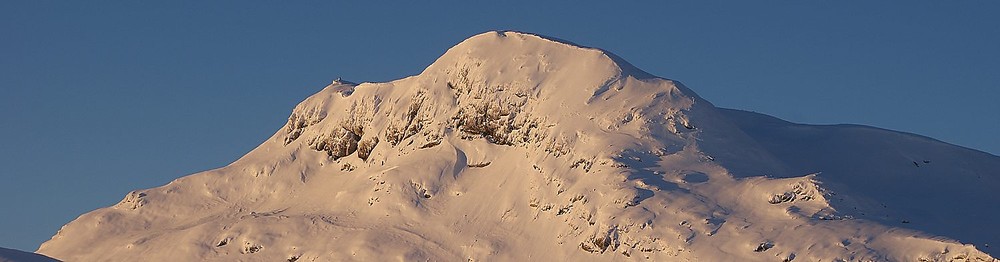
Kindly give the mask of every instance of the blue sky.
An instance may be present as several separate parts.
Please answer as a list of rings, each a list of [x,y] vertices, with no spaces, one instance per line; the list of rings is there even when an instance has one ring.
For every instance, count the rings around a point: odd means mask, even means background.
[[[128,191],[158,186],[184,175],[226,165],[250,150],[282,126],[294,105],[338,76],[351,81],[387,81],[418,73],[449,47],[474,34],[499,28],[533,32],[608,50],[655,75],[678,80],[718,106],[758,111],[792,121],[817,124],[856,123],[915,133],[1000,155],[1000,47],[1000,2],[992,1],[694,1],[678,3],[631,1],[624,3],[575,1],[470,3],[460,2],[343,3],[304,1],[121,1],[3,1],[0,5],[0,173],[0,246],[33,251],[63,225],[83,213],[118,202]]]

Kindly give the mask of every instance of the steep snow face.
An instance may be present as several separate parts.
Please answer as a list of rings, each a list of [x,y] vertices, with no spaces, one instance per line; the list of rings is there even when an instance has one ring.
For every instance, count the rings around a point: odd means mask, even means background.
[[[920,232],[921,227],[901,228],[881,220],[845,215],[838,201],[852,192],[852,184],[829,188],[821,169],[836,165],[805,166],[787,162],[788,151],[773,152],[775,145],[728,111],[716,108],[676,82],[652,76],[603,51],[519,32],[487,32],[466,40],[452,48],[419,75],[385,83],[352,83],[338,80],[296,106],[284,127],[253,151],[228,166],[180,178],[162,187],[131,192],[118,205],[89,212],[65,226],[38,251],[65,260],[274,260],[296,261],[383,260],[646,260],[672,261],[681,260],[908,260],[993,259],[973,246]],[[992,155],[978,161],[999,163]],[[996,200],[983,200],[996,207]]]

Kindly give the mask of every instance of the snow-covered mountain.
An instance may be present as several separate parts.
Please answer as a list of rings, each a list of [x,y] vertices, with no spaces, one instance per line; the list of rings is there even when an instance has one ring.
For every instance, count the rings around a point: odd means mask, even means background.
[[[994,261],[989,243],[1000,243],[1000,197],[1000,157],[910,134],[854,125],[817,126],[796,124],[756,113],[717,108],[678,82],[656,77],[637,69],[611,53],[550,38],[518,32],[487,32],[470,38],[452,48],[419,75],[385,83],[352,83],[337,80],[296,107],[285,126],[254,150],[228,166],[183,177],[161,187],[131,192],[118,204],[90,212],[69,223],[37,252],[68,261],[219,261],[466,260],[507,261],[542,260],[767,261]]]

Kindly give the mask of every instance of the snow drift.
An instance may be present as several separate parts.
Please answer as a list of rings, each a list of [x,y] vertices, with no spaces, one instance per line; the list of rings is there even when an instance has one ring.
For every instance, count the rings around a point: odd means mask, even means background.
[[[39,253],[70,261],[137,260],[371,261],[376,260],[545,260],[770,261],[951,261],[993,261],[986,244],[999,243],[997,215],[1000,202],[993,191],[1000,186],[1000,158],[923,137],[862,126],[802,126],[755,113],[717,108],[680,83],[647,74],[608,52],[540,36],[516,32],[488,32],[470,38],[452,48],[418,75],[386,83],[352,83],[338,80],[296,106],[284,127],[253,151],[226,167],[183,177],[161,187],[131,192],[118,204],[90,212],[69,223],[39,249]]]

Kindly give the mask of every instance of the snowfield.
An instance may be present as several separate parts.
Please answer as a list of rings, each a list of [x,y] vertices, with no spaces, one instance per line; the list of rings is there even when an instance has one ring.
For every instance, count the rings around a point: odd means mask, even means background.
[[[678,82],[653,76],[636,68],[609,52],[521,32],[486,32],[455,45],[419,75],[384,83],[355,83],[336,81],[294,108],[287,124],[254,150],[228,166],[183,177],[161,187],[130,192],[119,204],[90,212],[68,223],[37,252],[66,261],[513,261],[540,260],[767,261],[993,261],[1000,241],[1000,173],[1000,157],[907,133],[853,125],[820,126],[795,124],[761,114],[715,107]]]

